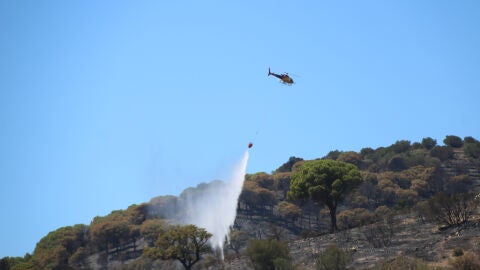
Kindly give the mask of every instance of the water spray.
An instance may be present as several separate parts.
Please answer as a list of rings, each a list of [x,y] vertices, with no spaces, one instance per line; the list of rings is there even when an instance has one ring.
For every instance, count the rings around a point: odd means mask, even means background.
[[[210,186],[200,194],[196,194],[195,198],[188,198],[187,207],[187,213],[184,222],[188,224],[193,224],[205,229],[212,234],[210,241],[212,248],[220,251],[222,259],[224,258],[223,249],[225,241],[229,236],[230,228],[234,225],[239,197],[243,187],[249,155],[248,149],[240,160],[234,167],[228,182]],[[249,148],[251,147],[251,143],[249,143]]]

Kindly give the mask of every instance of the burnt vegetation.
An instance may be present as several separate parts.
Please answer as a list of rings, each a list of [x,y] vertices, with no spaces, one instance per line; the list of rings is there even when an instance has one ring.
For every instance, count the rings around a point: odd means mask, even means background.
[[[320,158],[308,161],[298,157],[292,157],[272,173],[261,172],[247,175],[238,204],[236,221],[230,235],[230,241],[225,246],[225,261],[219,260],[219,254],[204,245],[211,235],[201,228],[180,227],[176,224],[183,212],[181,201],[183,197],[191,196],[217,183],[202,184],[195,188],[186,189],[180,196],[162,196],[154,198],[149,202],[114,211],[104,217],[95,217],[89,225],[82,224],[59,228],[39,240],[33,253],[20,257],[5,257],[0,260],[0,269],[183,269],[220,269],[229,263],[246,269],[347,269],[357,268],[359,259],[359,239],[365,243],[364,247],[385,250],[404,243],[399,234],[407,216],[420,224],[431,224],[439,231],[447,231],[459,234],[467,228],[480,227],[477,218],[480,188],[480,143],[476,138],[447,135],[440,146],[435,139],[427,137],[418,142],[400,140],[387,147],[363,148],[359,152],[335,150]],[[478,245],[469,245],[456,253],[442,268],[429,268],[429,262],[439,259],[413,247],[400,255],[368,264],[362,269],[393,269],[397,265],[411,265],[420,269],[478,269],[454,267],[479,266]],[[336,239],[337,243],[332,243],[309,258],[291,255],[301,251],[306,240],[309,246],[319,239]],[[303,172],[330,170],[337,178],[328,179],[304,178]],[[355,178],[345,173],[344,168],[354,171]]]

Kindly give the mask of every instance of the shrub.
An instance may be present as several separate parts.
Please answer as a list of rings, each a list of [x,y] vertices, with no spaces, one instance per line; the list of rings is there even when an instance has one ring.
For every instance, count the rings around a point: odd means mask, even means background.
[[[240,254],[240,250],[245,246],[248,241],[248,236],[247,232],[240,230],[233,230],[233,228],[230,232],[230,238],[227,244],[227,247],[235,252],[236,256]]]
[[[257,182],[259,186],[263,188],[272,189],[274,181],[271,175],[268,174],[263,172],[259,172],[250,176],[249,179],[251,181]]]
[[[383,205],[378,207],[377,207],[375,211],[375,216],[377,220],[384,220],[391,216],[393,214],[392,211],[387,206]]]
[[[385,205],[389,206],[393,206],[397,201],[397,196],[396,191],[399,189],[398,186],[395,188],[393,187],[389,187],[381,188],[380,193],[379,199],[382,200]]]
[[[274,188],[278,191],[281,191],[282,197],[281,199],[285,199],[287,195],[290,185],[290,172],[285,172],[281,173],[277,172],[273,175],[274,184]]]
[[[340,155],[342,152],[338,150],[333,150],[335,151],[330,151],[325,157],[325,159],[328,159],[337,160],[337,159]]]
[[[374,152],[374,150],[372,148],[368,147],[364,148],[362,148],[360,152],[360,154],[364,157],[370,154],[373,154]]]
[[[452,135],[448,135],[444,140],[444,144],[455,148],[459,148],[463,146],[463,141],[460,137]]]
[[[284,258],[277,258],[273,260],[274,268],[276,270],[294,270],[294,267],[291,261]]]
[[[417,208],[420,212],[420,216],[425,217],[429,220],[437,222],[439,224],[450,226],[455,226],[460,225],[468,221],[472,214],[478,203],[474,198],[475,194],[471,193],[455,193],[451,194],[439,193],[432,198],[428,200],[426,204],[421,205],[417,204]]]
[[[393,143],[390,147],[392,151],[398,154],[399,153],[403,153],[409,150],[411,146],[410,143],[410,141],[406,140],[399,140],[401,141],[397,141],[394,145]]]
[[[480,158],[480,142],[474,142],[472,143],[465,143],[464,147],[464,151],[466,155],[471,157],[474,158]]]
[[[419,201],[414,207],[414,209],[418,217],[421,222],[425,222],[429,220],[430,220],[430,213],[429,208],[428,201],[424,200],[425,201]]]
[[[474,138],[470,136],[468,136],[464,138],[464,142],[465,144],[468,143],[479,143],[479,141]]]
[[[431,151],[431,156],[440,159],[441,161],[445,161],[453,157],[453,149],[449,146],[435,146]]]
[[[374,221],[374,216],[371,212],[364,208],[356,208],[352,210],[345,210],[338,214],[337,219],[342,229],[347,229],[356,227],[368,224]]]
[[[410,189],[397,189],[395,193],[396,193],[396,198],[397,200],[395,206],[396,209],[400,209],[409,208],[414,205],[418,198],[418,193]]]
[[[468,192],[471,188],[472,182],[472,180],[468,174],[459,174],[461,175],[457,175],[450,179],[445,183],[445,187],[449,192],[450,193],[464,193]]]
[[[464,255],[463,249],[456,247],[458,248],[454,248],[453,251],[453,255],[454,257],[458,257]]]
[[[302,158],[291,156],[288,161],[279,167],[276,171],[276,173],[287,172],[291,172],[292,170],[293,165],[298,162],[303,160]]]
[[[362,158],[361,155],[353,151],[347,151],[349,152],[345,152],[341,153],[337,159],[338,161],[342,161],[348,163],[355,164],[353,165],[359,166],[361,162]]]
[[[353,207],[360,208],[364,208],[368,207],[368,198],[362,195],[358,194],[354,195],[356,196],[352,196],[352,199],[351,204]]]
[[[420,149],[415,149],[409,152],[409,153],[406,158],[406,163],[408,167],[412,167],[421,165],[424,166],[427,162],[427,157],[429,156],[429,152],[426,150],[422,148]]]
[[[355,227],[356,224],[354,223],[353,218],[354,213],[350,210],[344,210],[337,215],[337,220],[341,229],[349,229]]]
[[[330,244],[324,252],[319,253],[315,261],[316,269],[319,270],[332,270],[330,269],[342,270],[347,269],[346,266],[349,259],[348,254],[334,244]]]
[[[422,144],[418,142],[414,142],[411,146],[411,149],[415,150],[418,149],[422,149],[423,147],[423,145]]]
[[[368,224],[373,222],[375,218],[374,219],[375,215],[368,210],[364,208],[356,208],[352,211],[354,212],[355,219],[358,223],[360,226]]]
[[[384,221],[374,224],[369,225],[364,233],[366,239],[374,248],[378,248],[391,246],[393,237],[397,230],[397,226],[395,226],[393,219],[388,219]]]
[[[366,197],[368,201],[374,201],[378,196],[379,192],[377,188],[378,181],[377,178],[376,174],[371,173],[367,172],[362,173],[364,181],[360,185],[358,188],[358,191],[361,195]]]
[[[367,170],[371,172],[379,172],[381,168],[380,168],[378,164],[374,163],[370,165]]]
[[[252,240],[248,246],[246,252],[250,259],[255,269],[268,270],[275,270],[275,263],[285,265],[285,260],[287,261],[290,260],[288,248],[286,243],[273,239],[269,240]],[[279,261],[279,259],[285,259],[283,260]]]
[[[429,150],[430,150],[434,147],[435,147],[437,143],[436,140],[433,139],[429,137],[425,137],[427,138],[423,138],[422,143],[421,143],[423,147]]]
[[[403,156],[397,155],[396,155],[388,161],[388,165],[387,166],[389,170],[394,171],[401,171],[407,169],[406,161],[405,160]]]
[[[390,261],[384,261],[377,264],[372,270],[408,270],[412,269],[419,270],[425,270],[432,269],[427,266],[427,264],[417,259],[412,258],[408,257],[402,255]]]
[[[285,201],[281,201],[278,205],[278,211],[281,217],[287,220],[291,220],[292,221],[299,217],[300,216],[302,211],[300,207],[292,203]]]
[[[457,257],[452,261],[449,264],[456,270],[476,270],[480,269],[480,261],[477,256],[476,256],[472,253],[468,252],[470,253],[467,253],[462,256]]]
[[[411,183],[411,190],[415,191],[419,196],[423,197],[427,197],[429,196],[431,192],[429,189],[428,183],[427,180],[423,179],[413,179]]]

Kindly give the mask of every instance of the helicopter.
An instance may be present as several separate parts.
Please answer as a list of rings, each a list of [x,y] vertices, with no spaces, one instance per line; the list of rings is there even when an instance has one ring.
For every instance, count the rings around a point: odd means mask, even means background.
[[[294,83],[293,79],[287,74],[289,73],[285,73],[278,75],[280,74],[273,73],[270,71],[270,67],[268,71],[268,76],[273,75],[275,77],[276,77],[281,80],[282,83],[290,85]]]

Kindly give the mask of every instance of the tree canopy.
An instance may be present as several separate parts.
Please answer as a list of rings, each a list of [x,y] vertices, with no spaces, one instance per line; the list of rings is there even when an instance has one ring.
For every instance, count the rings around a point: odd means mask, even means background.
[[[187,225],[185,226],[175,226],[159,237],[153,248],[148,248],[144,253],[148,258],[166,260],[173,259],[178,260],[187,270],[193,268],[191,267],[201,259],[201,254],[210,250],[209,246],[206,244],[212,235],[205,230],[194,225]]]
[[[87,226],[82,224],[77,224],[79,225],[63,227],[51,232],[40,240],[37,244],[32,257],[35,264],[42,269],[69,269],[69,257],[76,253],[82,247],[86,246],[87,238]]]
[[[336,212],[337,206],[342,198],[342,196],[361,183],[361,176],[359,170],[355,165],[339,161],[326,159],[324,160],[315,160],[306,162],[296,171],[292,173],[290,189],[288,193],[289,200],[304,199],[309,199],[319,203],[322,203],[328,207],[330,211],[331,223],[331,231],[337,230],[336,217]]]

